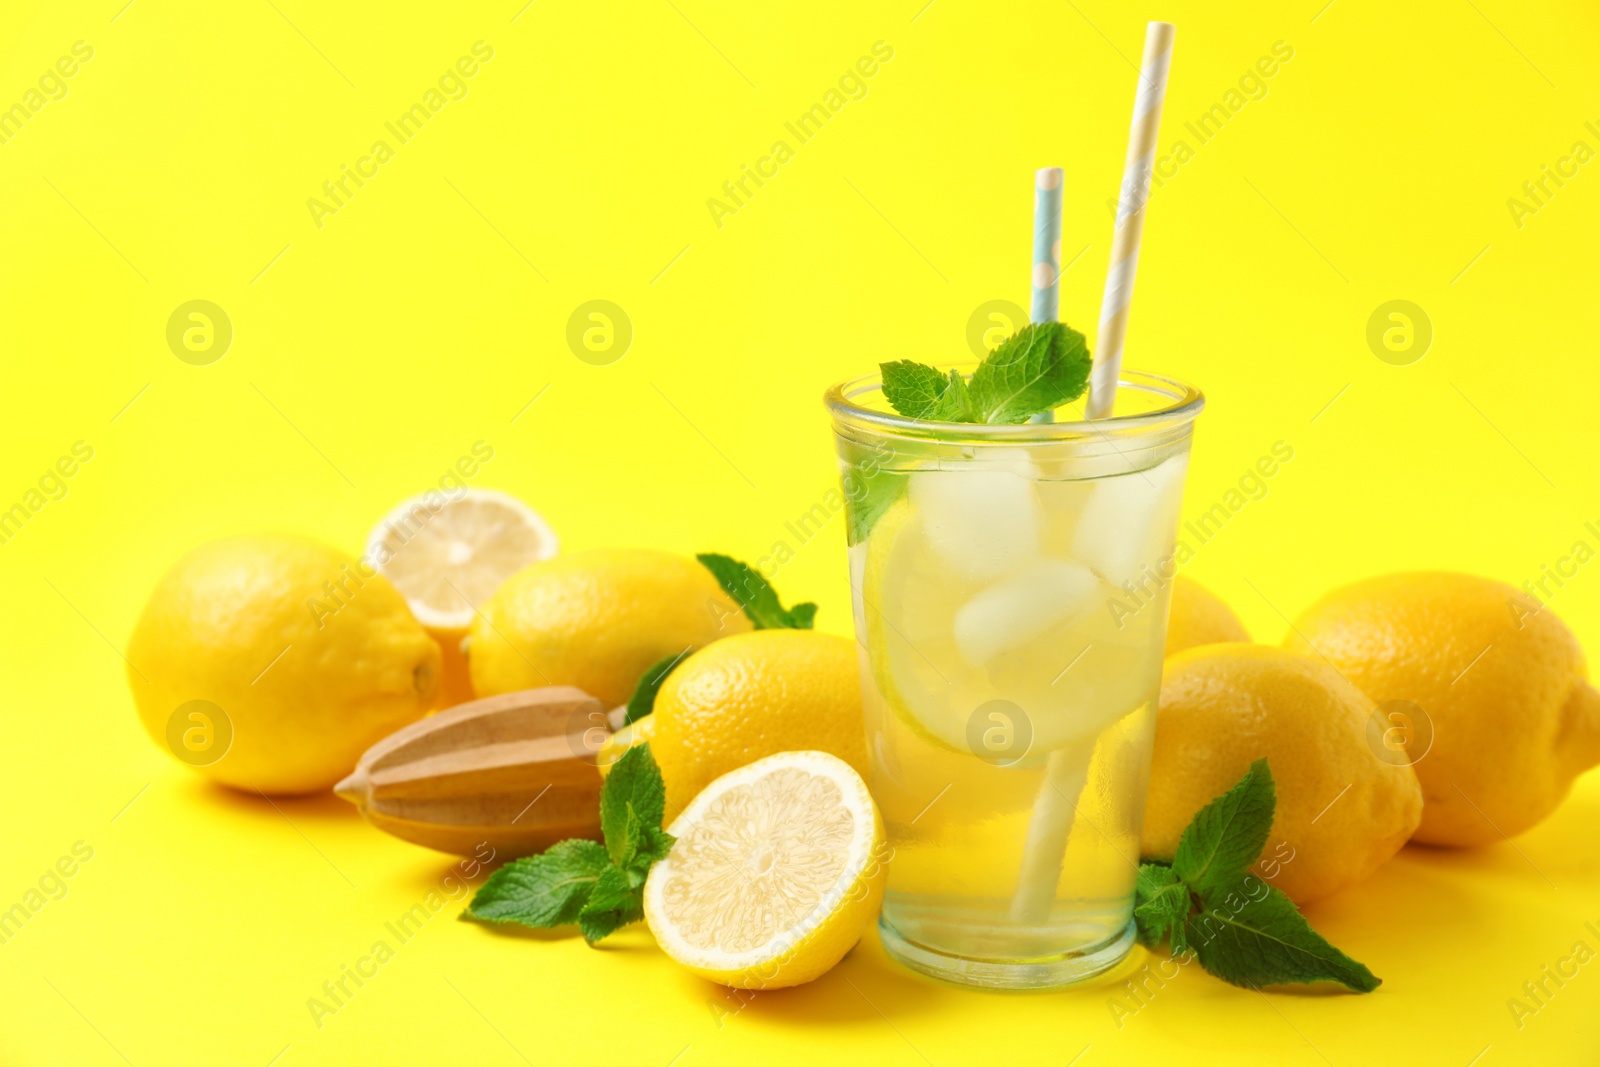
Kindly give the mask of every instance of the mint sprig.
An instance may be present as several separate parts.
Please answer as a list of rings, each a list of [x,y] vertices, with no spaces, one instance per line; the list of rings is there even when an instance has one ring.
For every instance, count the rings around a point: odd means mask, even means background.
[[[539,855],[515,860],[494,872],[476,894],[461,918],[498,923],[514,922],[541,929],[577,923],[587,943],[594,944],[616,930],[643,917],[642,889],[650,867],[669,853],[675,839],[661,828],[665,802],[664,783],[647,743],[628,749],[612,768],[601,791],[600,816],[605,844],[579,838],[560,842]]]
[[[925,364],[904,360],[880,364],[883,394],[898,413],[911,418],[963,423],[1018,424],[1079,397],[1086,389],[1091,360],[1084,335],[1058,322],[1027,324],[992,350],[967,381],[956,371],[943,372]]]
[[[812,629],[818,605],[806,602],[785,610],[771,585],[753,568],[728,556],[703,552],[696,557],[715,577],[725,592],[739,604],[755,629]]]
[[[1025,325],[990,352],[968,380],[957,370],[944,371],[909,359],[880,364],[882,393],[897,412],[909,418],[958,423],[1020,424],[1078,398],[1085,391],[1092,362],[1084,335],[1056,321]],[[845,481],[849,498],[847,539],[851,547],[866,539],[878,519],[906,490],[907,474],[883,469],[875,457],[850,466]]]
[[[1275,811],[1275,786],[1266,759],[1256,760],[1241,781],[1200,810],[1183,833],[1172,863],[1143,862],[1136,881],[1134,919],[1139,940],[1151,948],[1170,941],[1174,956],[1193,951],[1204,970],[1230,983],[1252,989],[1272,985],[1333,981],[1359,992],[1371,992],[1382,982],[1367,969],[1315,933],[1287,896],[1249,871],[1268,839]]]

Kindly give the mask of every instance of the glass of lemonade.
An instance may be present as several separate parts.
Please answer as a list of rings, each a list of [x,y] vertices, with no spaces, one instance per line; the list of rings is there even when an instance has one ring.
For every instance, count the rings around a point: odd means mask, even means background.
[[[828,392],[847,504],[855,624],[861,659],[872,788],[894,850],[879,927],[888,952],[912,969],[961,984],[1009,989],[1061,986],[1110,968],[1130,950],[1140,833],[1163,656],[1175,538],[1193,423],[1204,403],[1199,391],[1169,378],[1123,371],[1112,417],[1084,422],[1080,404],[1057,411],[1053,422],[994,425],[931,422],[899,416],[886,404],[876,377],[843,383]]]

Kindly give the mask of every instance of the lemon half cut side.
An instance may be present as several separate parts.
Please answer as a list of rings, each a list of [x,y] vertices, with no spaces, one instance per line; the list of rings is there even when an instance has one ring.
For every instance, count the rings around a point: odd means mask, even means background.
[[[475,697],[462,644],[479,605],[488,600],[508,577],[535,562],[553,557],[558,551],[558,539],[545,520],[517,498],[498,491],[473,488],[452,498],[435,491],[401,502],[369,535],[368,560],[402,594],[415,617],[441,648],[441,679],[435,706],[450,707]]]
[[[843,760],[821,751],[795,751],[769,756],[720,777],[697,796],[668,829],[678,839],[667,857],[650,871],[644,894],[645,916],[662,950],[673,959],[703,977],[735,988],[772,989],[807,983],[830,969],[853,947],[880,907],[887,870],[883,823],[862,778]]]
[[[556,555],[558,539],[545,520],[517,498],[494,490],[468,489],[461,496],[435,504],[433,492],[400,503],[373,531],[369,538],[369,558],[402,594],[420,623],[431,630],[464,632],[473,620],[476,606],[488,600],[506,578],[534,562]]]

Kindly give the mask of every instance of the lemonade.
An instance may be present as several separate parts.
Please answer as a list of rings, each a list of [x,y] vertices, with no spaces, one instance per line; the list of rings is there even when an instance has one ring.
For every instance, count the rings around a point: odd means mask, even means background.
[[[1143,803],[1161,671],[1174,542],[1198,393],[1172,381],[1125,373],[1117,418],[1018,425],[959,425],[908,419],[880,410],[875,382],[850,383],[830,394],[850,515],[850,559],[873,792],[894,851],[880,924],[887,949],[912,968],[964,983],[1012,988],[1057,985],[1103,970],[1127,952]]]

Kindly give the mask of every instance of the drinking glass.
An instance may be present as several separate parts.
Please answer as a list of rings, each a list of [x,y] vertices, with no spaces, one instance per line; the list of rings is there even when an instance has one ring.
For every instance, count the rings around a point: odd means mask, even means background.
[[[846,500],[854,618],[861,660],[871,784],[893,851],[879,928],[888,953],[917,971],[962,984],[1006,989],[1052,987],[1080,980],[1115,965],[1131,948],[1133,893],[1163,654],[1175,539],[1193,424],[1205,401],[1194,387],[1157,375],[1123,371],[1112,417],[1087,422],[1064,408],[1055,421],[1006,426],[942,423],[905,418],[887,408],[876,377],[842,383],[828,392]]]

